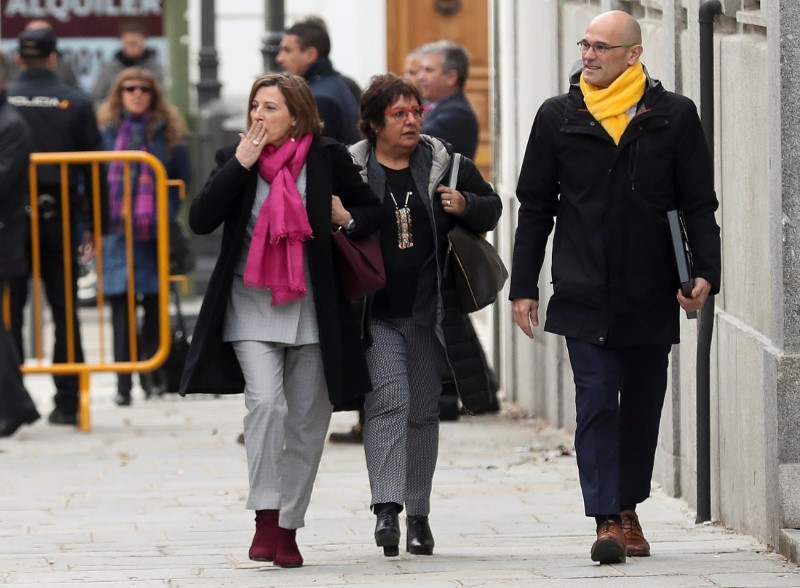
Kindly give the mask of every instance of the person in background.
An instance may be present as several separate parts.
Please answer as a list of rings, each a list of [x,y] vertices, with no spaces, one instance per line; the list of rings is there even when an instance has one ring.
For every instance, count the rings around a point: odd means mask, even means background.
[[[133,234],[134,293],[144,312],[141,339],[142,357],[150,358],[158,348],[158,294],[159,290],[156,236],[157,208],[153,172],[147,164],[132,164],[130,170],[130,191],[131,211],[124,208],[124,162],[116,161],[109,164],[107,173],[109,222],[108,230],[103,239],[103,280],[104,292],[112,311],[114,356],[116,361],[137,361],[131,357],[129,346],[130,330],[128,316],[128,277],[125,218],[131,218]],[[108,95],[97,114],[105,149],[115,151],[126,150],[143,151],[154,155],[164,165],[168,178],[181,180],[188,184],[190,180],[190,161],[188,148],[184,141],[186,126],[181,113],[167,102],[153,72],[143,67],[131,67],[123,70],[113,82]],[[116,405],[129,406],[131,402],[132,377],[130,373],[120,373],[117,377]],[[169,191],[168,213],[171,221],[175,219],[181,203],[177,187]]]
[[[471,159],[475,157],[479,139],[479,128],[477,116],[465,96],[464,89],[469,73],[469,56],[463,47],[451,41],[444,40],[423,45],[421,66],[416,81],[428,109],[422,128],[423,133],[440,138],[450,143],[455,151]]]
[[[329,57],[331,42],[326,28],[320,25],[319,20],[312,17],[311,21],[298,22],[285,31],[276,61],[282,67],[284,72],[302,76],[308,83],[315,98],[320,118],[324,124],[323,135],[333,138],[346,145],[354,143],[359,139],[358,130],[358,101],[342,76],[335,71]]]
[[[136,66],[150,70],[159,84],[163,84],[164,77],[163,66],[155,50],[147,47],[147,29],[145,24],[141,19],[129,18],[122,21],[119,31],[120,49],[106,62],[101,66],[92,91],[92,98],[97,106],[105,100],[114,81],[123,69]]]
[[[484,181],[473,162],[465,158],[460,166],[455,189],[440,183],[451,166],[452,151],[438,139],[419,134],[425,112],[417,86],[394,74],[376,75],[362,97],[360,129],[365,139],[349,148],[373,191],[382,200],[385,213],[380,230],[381,249],[386,270],[387,285],[367,300],[368,318],[364,329],[368,363],[375,390],[365,398],[364,446],[372,494],[370,505],[376,517],[375,541],[388,557],[398,555],[400,538],[399,513],[406,509],[406,550],[412,554],[433,555],[434,541],[429,522],[432,483],[438,452],[440,376],[447,369],[452,370],[450,342],[444,339],[441,318],[448,312],[441,292],[453,282],[453,272],[446,272],[447,234],[457,223],[478,234],[494,229],[503,205],[491,185]]]
[[[80,87],[74,70],[71,63],[64,56],[60,51],[56,50],[57,58],[56,63],[55,72],[59,80],[77,88]],[[41,19],[37,19],[27,22],[24,30],[48,29],[53,30],[51,25],[48,21]],[[7,79],[12,80],[19,76],[20,68],[18,64],[11,62],[9,64],[10,69],[9,74]]]
[[[695,105],[688,98],[669,92],[648,74],[640,60],[643,51],[640,25],[630,14],[614,10],[593,18],[578,45],[582,59],[571,75],[569,93],[546,100],[535,117],[516,189],[520,204],[514,248],[510,290],[514,321],[530,339],[539,323],[539,276],[551,231],[555,228],[552,255],[553,294],[548,302],[546,331],[565,337],[575,383],[576,421],[575,448],[586,517],[595,518],[596,538],[590,550],[591,560],[604,564],[624,562],[627,556],[647,556],[651,554],[635,509],[649,497],[661,415],[668,379],[669,352],[680,339],[679,310],[700,310],[709,294],[719,292],[721,271],[720,232],[714,214],[718,205],[713,186],[713,167]],[[680,291],[666,211],[676,208],[683,211],[696,272],[690,297]]]
[[[343,227],[353,239],[376,232],[383,210],[343,145],[321,135],[322,126],[311,91],[302,77],[290,74],[272,74],[257,78],[250,91],[246,129],[238,143],[217,150],[216,166],[190,208],[189,225],[196,234],[208,234],[223,225],[221,249],[199,315],[181,381],[179,393],[245,393],[244,433],[250,484],[247,508],[256,511],[256,530],[248,555],[254,561],[272,561],[280,567],[298,567],[304,562],[296,541],[296,529],[303,527],[333,407],[348,407],[373,388],[357,330],[356,316],[336,276],[331,240],[332,226]]]
[[[25,388],[20,368],[21,360],[8,323],[5,310],[9,301],[8,280],[26,274],[25,226],[27,221],[24,208],[28,203],[27,179],[29,158],[32,144],[28,127],[21,115],[7,103],[5,86],[10,74],[10,64],[6,56],[0,53],[0,184],[4,187],[0,199],[0,249],[3,253],[0,259],[0,309],[0,366],[0,437],[12,436],[22,425],[34,423],[40,416],[33,401]]]
[[[352,78],[335,70],[333,71],[340,76],[350,91],[357,103],[360,101],[362,90],[358,83]],[[316,24],[327,33],[328,33],[327,23],[320,17],[316,15],[312,15],[305,18],[304,22],[308,24]]]
[[[469,56],[464,48],[450,41],[437,41],[412,50],[406,57],[406,77],[418,86],[429,110],[422,124],[422,132],[452,143],[453,150],[473,159],[478,148],[478,119],[463,93],[469,70]],[[496,374],[489,365],[482,347],[475,334],[471,319],[466,315],[463,320],[456,316],[456,322],[462,323],[460,331],[465,341],[476,342],[467,346],[469,359],[476,366],[481,366],[489,382],[492,402],[485,412],[497,412],[500,408],[497,396],[498,382]],[[454,381],[449,375],[444,375],[442,394],[439,401],[441,421],[457,421],[461,412],[459,405],[458,391]]]
[[[8,87],[8,102],[17,108],[30,128],[34,152],[95,151],[103,148],[91,100],[86,93],[59,80],[55,74],[57,38],[51,28],[40,28],[22,32],[19,38],[18,58],[23,71]],[[65,363],[68,359],[78,363],[83,362],[83,355],[77,309],[73,304],[71,320],[73,327],[73,347],[68,349],[64,254],[61,204],[62,188],[60,172],[58,166],[39,166],[37,172],[39,231],[39,250],[41,254],[41,276],[52,313],[55,329],[53,363]],[[56,388],[55,407],[48,418],[50,424],[77,425],[78,397],[78,376],[54,376]],[[80,216],[87,213],[91,205],[83,187],[91,185],[89,171],[86,166],[69,166],[68,184],[70,234],[76,235],[76,226]],[[11,320],[18,352],[23,359],[23,313],[28,295],[28,275],[11,280]],[[76,300],[77,255],[72,255],[71,276],[72,299]],[[30,228],[26,226],[27,251],[30,251]]]
[[[409,51],[406,56],[404,63],[404,68],[403,77],[407,80],[416,85],[419,85],[417,84],[419,74],[422,68],[422,58],[423,56],[422,47],[416,47]]]

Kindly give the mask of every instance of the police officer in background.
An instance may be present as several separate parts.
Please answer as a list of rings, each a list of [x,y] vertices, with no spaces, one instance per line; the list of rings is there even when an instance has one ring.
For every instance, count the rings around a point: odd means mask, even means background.
[[[41,28],[22,32],[19,38],[18,60],[23,72],[8,86],[8,102],[17,108],[30,127],[34,152],[88,151],[103,149],[91,100],[88,94],[59,80],[56,74],[56,37],[51,28]],[[55,328],[53,363],[62,363],[68,360],[64,254],[62,239],[61,188],[59,166],[38,166],[38,178],[41,272]],[[56,389],[55,408],[48,417],[51,424],[77,425],[78,399],[78,376],[54,376]],[[87,171],[77,166],[70,166],[69,185],[71,234],[75,235],[75,223],[79,214],[85,214],[89,207],[83,188],[90,185]],[[20,354],[23,358],[22,333],[23,312],[28,292],[28,276],[11,281],[12,328]],[[73,305],[74,361],[82,363],[83,357],[76,305]],[[73,300],[76,300],[77,257],[73,253],[72,284]],[[26,241],[30,244],[30,229],[28,225]]]

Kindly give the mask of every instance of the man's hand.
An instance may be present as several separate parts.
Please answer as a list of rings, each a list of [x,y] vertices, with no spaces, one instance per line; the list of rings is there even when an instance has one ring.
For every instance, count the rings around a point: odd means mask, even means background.
[[[690,312],[699,310],[703,307],[711,289],[711,284],[702,277],[694,278],[693,286],[690,298],[684,297],[680,288],[677,293],[677,299],[680,305],[686,312]]]
[[[512,301],[512,309],[515,323],[531,340],[534,336],[532,327],[539,327],[538,312],[538,300],[519,298]]]

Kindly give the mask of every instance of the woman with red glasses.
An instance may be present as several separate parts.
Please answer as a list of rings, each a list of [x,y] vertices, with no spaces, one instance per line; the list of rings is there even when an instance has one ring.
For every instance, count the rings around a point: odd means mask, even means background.
[[[188,184],[190,177],[190,162],[188,148],[183,141],[186,125],[179,111],[167,102],[154,74],[146,68],[132,67],[122,71],[114,81],[106,99],[97,112],[105,150],[139,150],[148,152],[158,158],[166,169],[168,178],[182,180]],[[132,164],[130,170],[130,211],[133,227],[133,255],[135,294],[144,311],[141,346],[143,358],[152,356],[158,346],[158,283],[156,237],[156,199],[153,171],[145,164]],[[127,264],[126,259],[124,193],[124,165],[120,160],[109,164],[107,171],[109,226],[103,240],[103,279],[104,293],[112,310],[113,345],[115,361],[131,361],[129,342]],[[130,406],[132,379],[130,374],[119,374],[116,402],[119,406]],[[169,208],[170,221],[174,220],[180,207],[180,198],[177,189],[170,189]]]
[[[445,323],[466,325],[461,310],[448,303],[447,291],[453,291],[452,272],[447,273],[447,234],[457,223],[478,234],[494,229],[501,213],[501,200],[470,159],[462,158],[455,187],[447,187],[453,156],[450,145],[436,138],[419,134],[425,111],[418,88],[393,73],[374,77],[369,87],[362,96],[360,130],[366,139],[349,148],[374,193],[383,201],[384,215],[379,234],[387,278],[386,286],[367,300],[370,312],[365,331],[368,339],[367,360],[375,391],[365,397],[364,444],[372,495],[370,504],[376,516],[375,540],[386,556],[399,555],[400,530],[398,513],[406,509],[406,550],[412,554],[433,555],[434,541],[428,519],[433,478],[438,452],[440,377],[446,366],[460,379],[446,340]],[[489,395],[485,370],[477,370],[483,385]]]

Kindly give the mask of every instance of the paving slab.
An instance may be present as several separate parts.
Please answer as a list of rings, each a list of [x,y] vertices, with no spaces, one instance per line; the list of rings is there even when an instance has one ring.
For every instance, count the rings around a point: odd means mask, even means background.
[[[242,397],[179,397],[170,394],[146,401],[136,388],[132,407],[115,407],[113,375],[92,376],[92,433],[41,421],[0,442],[0,460],[5,474],[0,479],[0,585],[51,587],[67,586],[200,588],[209,587],[413,586],[419,588],[519,586],[548,587],[800,587],[800,568],[753,539],[712,524],[697,525],[685,503],[654,488],[652,497],[638,509],[654,554],[648,558],[629,558],[626,564],[599,567],[588,559],[594,522],[584,516],[571,437],[509,405],[499,414],[466,418],[441,424],[440,458],[435,478],[430,521],[436,540],[435,555],[386,558],[372,542],[374,518],[369,511],[369,488],[362,446],[327,444],[305,526],[297,535],[306,563],[301,569],[281,569],[246,558],[253,529],[253,513],[246,511],[247,471],[244,449],[236,443],[244,414]],[[26,382],[43,414],[49,412],[53,385],[46,376],[27,376]],[[330,429],[345,430],[354,423],[355,413],[336,413]]]

